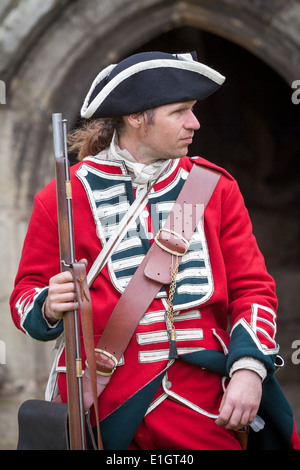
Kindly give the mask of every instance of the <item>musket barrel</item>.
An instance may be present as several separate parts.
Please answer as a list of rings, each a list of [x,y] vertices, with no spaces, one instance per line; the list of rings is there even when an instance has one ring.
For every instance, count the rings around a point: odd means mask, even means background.
[[[75,261],[74,246],[73,224],[72,201],[68,185],[70,185],[69,162],[68,160],[66,138],[66,120],[62,120],[62,113],[56,113],[52,115],[53,130],[54,152],[56,163],[56,177],[58,220],[61,269],[61,271],[72,270],[72,265]],[[70,443],[71,450],[85,450],[86,446],[84,409],[83,402],[82,377],[77,373],[78,369],[78,364],[81,360],[80,341],[78,311],[73,311],[65,312],[63,319],[64,319],[65,348],[66,362],[68,402],[69,410],[69,421]]]
[[[62,114],[60,113],[56,113],[52,114],[53,133],[54,153],[55,159],[64,158],[65,153],[64,150],[64,145],[62,121]]]

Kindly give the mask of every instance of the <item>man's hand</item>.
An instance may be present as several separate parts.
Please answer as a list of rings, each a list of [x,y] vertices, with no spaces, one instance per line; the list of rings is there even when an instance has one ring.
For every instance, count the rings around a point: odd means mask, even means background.
[[[79,307],[76,297],[75,285],[73,279],[73,274],[69,271],[65,271],[54,276],[50,279],[49,284],[48,295],[45,302],[44,311],[45,317],[50,324],[54,324],[62,318],[64,312],[77,310]],[[82,259],[79,261],[87,266],[87,259]]]
[[[262,378],[255,372],[250,370],[243,369],[235,371],[225,392],[219,409],[220,414],[216,421],[217,424],[223,426],[228,429],[237,430],[250,424],[256,416],[260,404],[262,393]]]
[[[45,304],[44,314],[47,320],[50,324],[54,324],[62,318],[64,312],[78,309],[78,303],[76,299],[75,287],[72,274],[69,270],[56,275],[51,278],[49,282],[49,286],[48,295],[46,299]]]

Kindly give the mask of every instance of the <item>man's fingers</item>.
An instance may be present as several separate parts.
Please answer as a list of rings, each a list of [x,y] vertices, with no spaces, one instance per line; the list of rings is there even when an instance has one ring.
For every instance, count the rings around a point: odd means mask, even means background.
[[[70,282],[72,282],[73,278],[73,276],[71,272],[69,271],[64,271],[50,278],[49,282],[49,286],[53,285],[54,284],[62,284]]]
[[[250,416],[246,413],[245,414],[239,409],[235,408],[231,408],[231,410],[229,407],[224,410],[223,409],[216,421],[216,424],[223,426],[227,429],[236,430],[237,430],[248,424],[248,417],[246,416]]]
[[[75,286],[73,282],[67,282],[63,283],[53,283],[49,285],[49,293],[50,297],[52,294],[53,296],[58,295],[63,295],[66,293],[73,293],[73,297],[74,299],[75,290]]]
[[[67,311],[77,310],[79,307],[76,296],[75,287],[73,280],[72,272],[66,271],[58,274],[54,276],[50,279],[49,284],[48,295],[45,304],[45,315],[48,321],[52,323],[59,320],[63,318],[63,313]]]
[[[229,421],[233,411],[233,406],[229,405],[231,404],[226,401],[226,393],[225,391],[219,410],[220,413],[215,423],[221,426],[226,426]]]
[[[245,409],[242,407],[235,407],[225,403],[225,405],[220,408],[220,413],[218,417],[215,422],[219,425],[225,427],[226,429],[237,430],[249,425],[253,420],[256,415],[256,409],[252,408],[253,409]]]

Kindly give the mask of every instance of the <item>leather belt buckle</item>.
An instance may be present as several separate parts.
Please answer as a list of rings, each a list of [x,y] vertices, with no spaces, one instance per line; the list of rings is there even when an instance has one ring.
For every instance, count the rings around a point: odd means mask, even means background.
[[[97,370],[98,371],[96,371],[98,375],[103,375],[104,377],[108,377],[113,374],[116,369],[118,364],[118,360],[112,354],[107,351],[103,349],[95,349],[96,356],[97,358],[97,353],[102,354],[108,358],[108,361],[101,361],[100,357],[97,362],[96,358]],[[111,368],[111,360],[114,364]]]
[[[185,255],[189,247],[189,242],[186,238],[174,231],[165,228],[161,228],[158,232],[154,239],[154,241],[160,248],[169,253],[173,255],[181,257]],[[163,236],[167,233],[167,237]]]
[[[101,376],[108,377],[112,375],[116,369],[117,365],[118,365],[118,361],[115,356],[112,355],[112,354],[105,350],[99,349],[95,349],[96,357],[96,374]],[[96,356],[98,355],[102,355],[106,356],[106,360],[100,360],[102,359]],[[86,365],[88,368],[88,364],[86,360]],[[113,365],[110,364],[113,363]]]

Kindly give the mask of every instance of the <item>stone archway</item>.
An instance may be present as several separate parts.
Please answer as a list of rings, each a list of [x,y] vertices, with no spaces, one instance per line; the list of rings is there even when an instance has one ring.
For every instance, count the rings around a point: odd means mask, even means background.
[[[249,1],[244,7],[238,6],[238,2],[218,1],[214,2],[184,1],[105,1],[87,0],[83,2],[70,2],[59,12],[52,12],[51,21],[39,36],[37,42],[19,61],[19,65],[9,83],[9,103],[12,113],[13,131],[17,145],[15,152],[15,173],[18,183],[18,198],[24,204],[31,200],[34,193],[45,181],[45,175],[51,174],[51,163],[48,158],[52,143],[49,134],[49,115],[59,109],[73,122],[78,111],[78,106],[95,73],[104,66],[121,58],[164,31],[168,31],[179,26],[189,26],[211,32],[240,45],[260,57],[291,83],[300,72],[300,64],[293,21],[297,24],[294,14],[298,11],[293,2],[267,2],[260,2],[253,7]]]
[[[27,341],[16,334],[7,313],[7,301],[16,272],[21,248],[31,210],[33,195],[51,179],[54,173],[51,126],[51,112],[61,112],[70,120],[70,127],[76,121],[80,104],[91,81],[99,69],[144,46],[163,32],[167,33],[178,28],[186,27],[207,32],[238,45],[266,63],[290,86],[294,80],[300,79],[299,29],[300,19],[300,4],[292,0],[246,1],[242,3],[237,0],[162,0],[72,0],[61,2],[40,2],[33,0],[22,2],[6,1],[6,8],[0,6],[0,16],[3,25],[0,33],[0,49],[3,53],[0,63],[1,78],[5,81],[7,90],[6,105],[0,107],[0,135],[2,145],[0,183],[2,191],[0,206],[0,242],[1,257],[7,269],[0,274],[0,309],[6,317],[2,338],[7,346],[7,366],[11,378],[24,377],[28,374],[27,362],[31,362],[28,375],[36,377],[43,375],[41,363],[46,357],[37,358],[37,346],[29,346]],[[283,296],[290,300],[284,284],[281,285]],[[20,344],[23,350],[17,349],[15,344]]]

